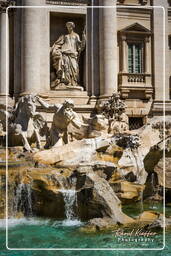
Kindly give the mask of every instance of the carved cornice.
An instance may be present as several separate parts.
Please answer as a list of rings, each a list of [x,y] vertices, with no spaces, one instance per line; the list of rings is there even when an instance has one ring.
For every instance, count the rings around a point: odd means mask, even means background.
[[[12,6],[16,3],[15,2],[14,0],[0,0],[0,13],[6,12],[6,8],[10,6]]]

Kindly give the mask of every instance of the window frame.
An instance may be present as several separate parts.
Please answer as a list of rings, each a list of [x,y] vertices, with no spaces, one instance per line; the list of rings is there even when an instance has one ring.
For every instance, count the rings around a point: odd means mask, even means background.
[[[128,39],[127,44],[127,51],[128,53],[127,58],[128,56],[127,61],[128,73],[131,74],[143,74],[144,72],[144,67],[145,69],[144,65],[145,61],[144,51],[145,53],[144,48],[145,46],[143,41],[129,41]],[[133,49],[132,56],[132,72],[129,71],[129,46],[131,46],[131,44]],[[140,50],[140,60],[138,60],[138,64],[136,67],[136,46],[140,45],[138,46],[140,46],[138,50]],[[137,71],[136,73],[136,69],[139,69],[138,73]]]

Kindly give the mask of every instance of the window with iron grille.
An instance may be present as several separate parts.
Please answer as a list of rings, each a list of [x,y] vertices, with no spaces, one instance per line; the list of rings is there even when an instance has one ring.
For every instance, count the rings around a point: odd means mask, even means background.
[[[128,72],[131,73],[143,73],[143,44],[141,43],[128,43]]]
[[[129,130],[133,130],[138,129],[143,126],[143,117],[129,117]]]

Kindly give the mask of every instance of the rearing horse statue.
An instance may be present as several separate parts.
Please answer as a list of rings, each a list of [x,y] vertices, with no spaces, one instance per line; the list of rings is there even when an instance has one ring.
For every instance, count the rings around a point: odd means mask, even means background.
[[[10,121],[8,129],[9,139],[9,146],[19,145],[23,144],[24,150],[32,152],[31,145],[30,147],[31,143],[36,143],[37,148],[40,149],[41,147],[40,135],[43,136],[47,133],[47,126],[46,122],[42,116],[42,115],[37,112],[36,111],[36,96],[32,95],[28,95],[21,97],[17,103],[13,111],[12,117]]]

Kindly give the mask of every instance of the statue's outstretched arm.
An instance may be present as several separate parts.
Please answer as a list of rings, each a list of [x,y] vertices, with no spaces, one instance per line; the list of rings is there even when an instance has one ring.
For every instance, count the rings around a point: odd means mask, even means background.
[[[59,37],[54,43],[51,48],[51,52],[52,52],[54,48],[58,46],[58,48],[62,48],[61,47],[64,43],[64,36],[63,35]]]
[[[41,99],[41,98],[37,96],[36,98],[40,105],[46,109],[52,109],[56,108],[56,105],[52,104],[49,104]]]

